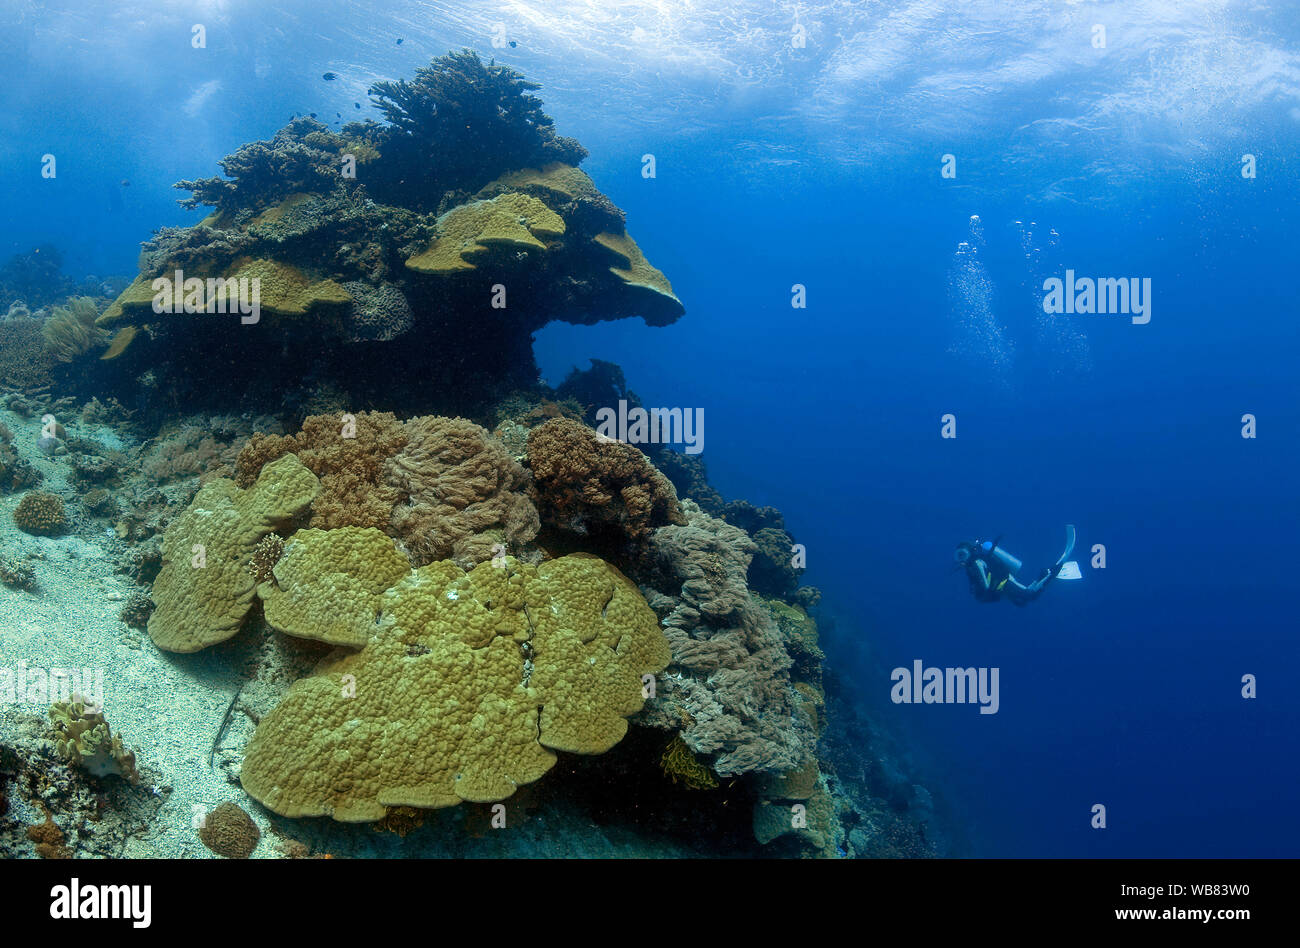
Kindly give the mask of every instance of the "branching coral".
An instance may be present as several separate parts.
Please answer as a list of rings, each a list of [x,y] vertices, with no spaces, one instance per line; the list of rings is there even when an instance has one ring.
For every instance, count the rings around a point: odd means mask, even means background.
[[[534,430],[528,438],[528,459],[537,486],[539,510],[544,521],[563,530],[585,534],[596,532],[615,535],[635,545],[648,539],[655,526],[686,523],[671,482],[654,467],[637,447],[598,436],[591,428],[567,418],[554,418]]]
[[[236,483],[244,487],[254,482],[265,464],[289,453],[296,454],[303,465],[320,479],[320,494],[312,505],[311,527],[326,529],[348,526],[388,529],[391,514],[401,495],[398,488],[385,482],[383,477],[386,461],[407,445],[409,438],[401,424],[391,413],[363,412],[352,415],[341,413],[308,416],[298,434],[282,436],[254,434],[237,457]]]
[[[420,188],[430,206],[437,206],[437,196],[452,190],[475,190],[505,171],[556,162],[577,165],[588,153],[575,140],[558,136],[539,99],[529,93],[539,87],[510,68],[491,62],[485,65],[471,49],[436,58],[410,81],[380,82],[371,87],[371,98],[392,125],[377,146],[384,160],[393,163],[409,187]]]
[[[52,536],[60,534],[67,528],[68,522],[63,502],[59,496],[54,494],[34,491],[27,494],[22,498],[12,514],[15,525],[25,532],[33,535]]]
[[[299,434],[286,436],[255,435],[239,454],[237,483],[249,484],[266,461],[292,451],[321,481],[321,493],[313,505],[312,527],[330,529],[346,526],[378,528],[401,542],[415,566],[448,558],[467,568],[506,551],[514,555],[524,554],[539,528],[538,516],[528,493],[528,475],[499,442],[480,427],[466,420],[424,415],[400,424],[390,413],[363,412],[351,417],[341,414],[308,416]]]

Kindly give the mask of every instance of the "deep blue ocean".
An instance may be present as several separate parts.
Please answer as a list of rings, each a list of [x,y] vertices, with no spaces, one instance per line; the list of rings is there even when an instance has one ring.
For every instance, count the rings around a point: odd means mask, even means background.
[[[688,308],[676,325],[651,329],[638,320],[546,328],[535,343],[543,376],[553,383],[591,357],[617,362],[645,405],[703,408],[709,479],[727,497],[777,506],[809,557],[805,581],[822,588],[823,644],[842,683],[903,745],[946,816],[960,826],[958,854],[997,856],[1295,856],[1300,850],[1297,633],[1300,423],[1296,223],[1300,218],[1300,10],[1221,1],[1197,13],[1178,3],[799,3],[808,44],[790,47],[796,5],[577,4],[271,3],[229,1],[192,4],[5,3],[0,62],[7,102],[0,119],[0,169],[6,203],[0,257],[49,241],[63,250],[67,272],[134,275],[138,246],[154,227],[198,220],[175,205],[174,181],[217,173],[217,159],[311,111],[331,123],[375,115],[363,91],[374,80],[408,75],[432,56],[467,45],[532,77],[559,130],[591,150],[583,168],[626,213],[630,230]],[[959,540],[1002,538],[1031,579],[1058,556],[1066,523],[1077,525],[1082,580],[1057,582],[1027,608],[975,602],[951,557]],[[999,713],[982,716],[974,705],[892,704],[890,671],[914,663],[1000,669]],[[1151,319],[1043,313],[1043,280],[1077,275],[1151,279]],[[39,177],[41,154],[58,155],[58,187]],[[195,21],[208,22],[208,50],[188,47]],[[519,45],[494,50],[490,36],[500,21]],[[1243,698],[1243,675],[1257,675],[1258,697]],[[1106,829],[1090,827],[1094,804],[1106,806]],[[940,437],[943,415],[955,415],[956,438]],[[1092,25],[1106,23],[1107,46],[1094,47]],[[806,288],[806,309],[791,306],[794,285]],[[1091,566],[1094,545],[1105,546],[1105,569]],[[1242,177],[1243,155],[1255,156],[1255,178]]]

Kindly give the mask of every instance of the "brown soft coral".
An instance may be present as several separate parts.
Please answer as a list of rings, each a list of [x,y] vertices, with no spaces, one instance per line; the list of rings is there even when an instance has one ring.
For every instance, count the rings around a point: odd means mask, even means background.
[[[241,451],[237,463],[236,483],[244,487],[252,484],[265,464],[291,452],[321,480],[321,492],[312,506],[311,528],[332,529],[345,526],[374,527],[390,532],[389,519],[400,496],[397,488],[383,481],[384,464],[407,445],[407,435],[393,414],[384,412],[363,412],[352,415],[337,413],[310,416],[305,419],[298,435],[254,435]]]
[[[410,419],[404,426],[409,439],[405,448],[384,464],[384,483],[400,491],[400,500],[392,511],[390,533],[402,541],[415,566],[450,558],[465,569],[493,557],[495,551],[515,555],[536,536],[540,525],[536,509],[528,495],[528,474],[484,428],[464,419],[429,416]]]
[[[607,531],[612,527],[635,544],[647,539],[654,527],[686,523],[673,484],[634,446],[602,437],[589,427],[567,418],[554,418],[534,430],[528,438],[528,457],[537,488],[542,517],[553,526],[579,533]]]

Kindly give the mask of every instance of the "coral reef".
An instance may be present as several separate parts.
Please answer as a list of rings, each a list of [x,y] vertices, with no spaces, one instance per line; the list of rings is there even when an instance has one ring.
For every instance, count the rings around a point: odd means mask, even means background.
[[[291,454],[265,466],[253,486],[243,491],[233,481],[223,478],[212,480],[199,491],[189,508],[168,527],[162,544],[162,567],[153,585],[153,597],[158,607],[148,621],[149,635],[158,647],[172,652],[193,652],[226,639],[237,633],[254,602],[256,584],[247,567],[259,542],[268,534],[281,529],[306,510],[319,490],[319,480]]]
[[[58,363],[68,363],[94,349],[107,344],[109,337],[107,331],[96,326],[95,321],[99,314],[100,307],[93,298],[84,296],[69,299],[65,305],[55,307],[42,328],[46,352]]]
[[[33,491],[23,496],[13,513],[14,524],[21,530],[29,534],[41,536],[53,536],[63,533],[69,524],[62,498],[53,493]]]
[[[522,76],[465,52],[438,58],[409,81],[377,84],[373,95],[389,123],[349,123],[336,132],[310,119],[295,119],[269,141],[246,144],[220,163],[227,177],[179,182],[193,194],[187,205],[210,204],[216,211],[193,228],[162,228],[142,250],[139,275],[97,319],[99,330],[117,332],[105,357],[123,393],[146,370],[157,373],[156,395],[211,407],[265,404],[271,392],[305,400],[319,372],[360,405],[424,398],[423,404],[473,415],[508,391],[536,380],[529,335],[554,319],[583,323],[640,315],[655,326],[671,323],[685,311],[664,275],[648,263],[624,228],[623,216],[576,165],[586,154],[576,142],[559,137]],[[152,280],[179,270],[204,288],[186,292],[184,312],[155,313]],[[242,278],[261,280],[257,328],[230,327],[234,288]],[[255,372],[269,346],[281,352],[274,379]],[[428,372],[430,353],[458,353]]]
[[[384,464],[384,481],[400,492],[390,518],[391,531],[417,566],[448,558],[466,568],[500,554],[522,555],[539,530],[539,516],[527,492],[528,474],[486,430],[466,420],[432,416],[412,419],[404,424],[408,443]]]
[[[528,437],[528,460],[537,488],[539,513],[546,523],[572,533],[620,538],[622,546],[644,543],[656,526],[686,523],[673,486],[635,446],[603,438],[584,425],[567,418],[555,418],[535,429]]]
[[[485,429],[464,419],[422,415],[402,423],[389,413],[363,412],[353,415],[341,414],[308,416],[298,434],[282,436],[254,435],[238,456],[236,482],[249,484],[267,461],[292,451],[321,481],[321,493],[313,504],[311,527],[331,530],[346,526],[378,528],[399,541],[415,566],[449,558],[467,568],[503,552],[524,556],[540,525],[529,494],[527,473]]]
[[[379,623],[362,651],[322,665],[314,675],[296,682],[279,706],[261,720],[247,748],[240,777],[245,789],[268,808],[287,817],[329,815],[342,822],[381,821],[393,807],[439,808],[467,801],[489,802],[510,796],[518,786],[537,780],[555,763],[554,750],[602,754],[624,738],[628,717],[644,704],[642,676],[661,670],[670,660],[668,645],[638,590],[620,573],[595,557],[569,556],[534,567],[512,559],[481,564],[468,574],[447,561],[419,568],[384,593]]]
[[[135,753],[126,750],[120,738],[112,733],[110,726],[102,713],[89,710],[84,702],[75,699],[68,702],[58,702],[50,707],[49,712],[57,752],[93,776],[100,777],[111,775],[120,776],[133,783],[138,782]]]
[[[656,529],[641,581],[649,602],[659,616],[673,649],[672,667],[645,718],[648,723],[673,729],[688,721],[681,737],[694,753],[712,756],[712,768],[722,776],[758,771],[778,772],[797,769],[811,758],[816,737],[814,718],[790,678],[791,661],[780,629],[760,601],[749,593],[746,576],[755,545],[743,531],[704,513],[692,501],[682,503],[689,523]]]
[[[238,804],[228,801],[218,805],[203,818],[198,834],[202,844],[215,854],[232,859],[246,859],[251,855],[260,839],[260,831],[250,817]]]

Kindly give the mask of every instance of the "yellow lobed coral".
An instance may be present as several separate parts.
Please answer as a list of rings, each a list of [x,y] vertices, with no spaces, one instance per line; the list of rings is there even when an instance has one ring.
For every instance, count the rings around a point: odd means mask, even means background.
[[[518,189],[536,187],[574,199],[599,200],[605,198],[587,174],[574,166],[559,162],[552,162],[540,168],[526,168],[504,174],[487,187],[498,185]]]
[[[626,233],[601,232],[593,241],[615,256],[614,264],[609,267],[610,272],[621,279],[630,288],[651,294],[683,311],[684,307],[673,292],[671,284],[663,273],[649,263],[634,240]]]
[[[306,510],[319,491],[319,480],[291,454],[263,467],[257,482],[245,491],[226,478],[214,479],[202,487],[189,507],[165,530],[162,546],[162,566],[152,590],[157,609],[149,619],[148,632],[159,649],[187,654],[229,638],[239,630],[254,601],[256,582],[247,567],[260,540]]]
[[[294,817],[327,815],[344,822],[380,821],[393,807],[437,808],[465,801],[489,802],[509,797],[518,786],[537,780],[554,764],[553,748],[600,754],[627,731],[624,717],[642,706],[642,675],[662,670],[670,657],[668,645],[641,593],[619,572],[595,557],[569,556],[535,567],[510,559],[481,564],[468,574],[450,562],[434,563],[411,572],[383,595],[380,625],[362,651],[323,664],[314,675],[295,683],[279,706],[262,719],[246,750],[240,781],[250,794],[278,814]]]
[[[545,241],[559,237],[566,231],[563,219],[538,199],[522,193],[507,192],[489,200],[473,201],[453,208],[438,219],[438,236],[426,250],[406,261],[406,267],[421,272],[441,275],[476,269],[476,263],[495,246],[524,251],[546,249]]]
[[[138,781],[134,753],[126,750],[119,737],[115,736],[102,713],[88,710],[83,701],[57,702],[49,710],[57,752],[94,776],[101,777],[113,774],[121,776],[133,783]]]
[[[345,527],[334,530],[299,530],[286,544],[284,553],[271,570],[273,579],[257,585],[257,593],[263,602],[267,623],[278,630],[295,636],[348,646],[364,646],[375,624],[379,595],[408,573],[411,566],[386,534],[374,528]]]

